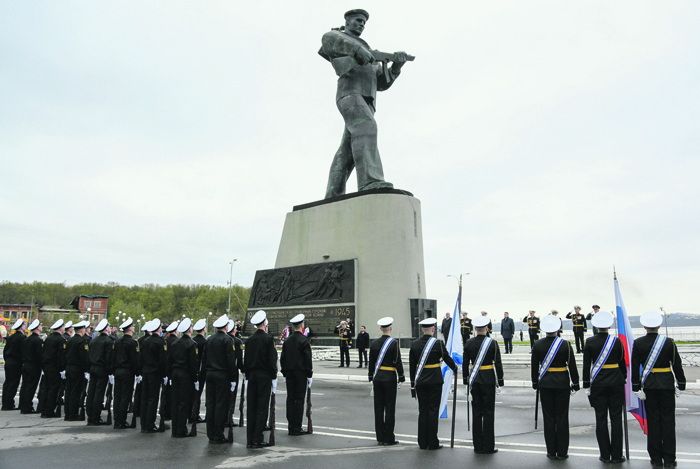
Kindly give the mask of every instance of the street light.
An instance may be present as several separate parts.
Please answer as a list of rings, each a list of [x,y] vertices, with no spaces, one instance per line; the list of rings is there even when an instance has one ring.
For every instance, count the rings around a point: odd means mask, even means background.
[[[233,261],[229,263],[231,266],[230,272],[229,289],[228,306],[227,313],[230,314],[231,295],[232,285],[232,273],[233,265],[237,260],[238,259],[233,259]]]
[[[670,314],[666,313],[662,306],[660,309],[664,316],[664,320],[666,331],[666,336],[669,337],[668,330],[667,319],[669,315]]]

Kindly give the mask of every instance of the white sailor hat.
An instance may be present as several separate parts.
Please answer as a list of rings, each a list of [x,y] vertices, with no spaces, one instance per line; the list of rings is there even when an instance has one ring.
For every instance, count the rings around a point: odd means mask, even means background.
[[[161,322],[158,318],[154,318],[154,319],[150,321],[150,325],[149,332],[154,332],[159,328],[162,326]]]
[[[146,321],[141,328],[142,331],[149,332],[151,331],[150,328],[152,321]]]
[[[166,332],[168,332],[168,333],[176,331],[178,327],[179,323],[178,321],[174,321],[166,328]]]
[[[127,320],[122,323],[119,327],[120,330],[124,330],[129,327],[133,325],[133,320],[130,316]]]
[[[575,309],[579,309],[580,311],[581,307],[579,305],[575,305],[574,307]]]
[[[206,327],[207,323],[205,319],[200,319],[194,324],[193,328],[195,331],[199,331],[204,329]]]
[[[40,325],[40,321],[37,319],[36,319],[28,326],[27,330],[32,331],[36,329]]]
[[[391,317],[383,317],[377,321],[377,325],[381,327],[388,327],[392,325],[394,321],[395,320]]]
[[[55,330],[58,329],[63,326],[64,322],[63,319],[58,319],[50,328],[51,330]]]
[[[68,329],[72,327],[74,327],[74,326],[72,322],[73,321],[69,321],[64,324],[64,326],[67,330]]]
[[[640,317],[640,322],[643,327],[656,328],[660,326],[663,322],[663,318],[661,314],[653,311],[643,313]]]
[[[96,333],[97,332],[102,332],[108,325],[109,327],[109,321],[108,323],[107,319],[102,319],[95,328]]]
[[[610,328],[614,321],[612,314],[606,311],[601,311],[596,313],[591,320],[592,325],[597,328]]]
[[[472,323],[474,327],[486,327],[490,321],[488,317],[484,316],[478,316],[472,320]]]
[[[80,321],[73,325],[72,327],[77,330],[77,329],[81,329],[86,327],[88,325],[87,321]]]
[[[188,318],[184,318],[179,324],[177,328],[178,332],[183,333],[188,331],[192,325],[192,320]]]
[[[228,323],[228,316],[224,315],[220,317],[213,323],[213,327],[217,328],[225,328]]]
[[[437,324],[437,319],[435,318],[427,318],[419,322],[419,326],[427,328],[433,326]]]
[[[256,325],[263,323],[267,318],[266,316],[266,312],[263,310],[258,310],[253,316],[250,321],[251,324]]]
[[[486,315],[489,314],[485,311],[481,311],[481,315],[484,316],[482,315]]]
[[[551,310],[551,314],[555,316],[558,315],[558,311],[556,310]]]
[[[299,314],[290,319],[290,323],[294,324],[294,325],[302,323],[305,319],[305,317],[303,314]]]
[[[19,318],[14,324],[11,329],[14,330],[18,329],[25,322],[23,318]]]
[[[559,331],[561,327],[561,319],[553,315],[548,315],[542,319],[540,326],[542,330],[546,333],[553,333]]]
[[[233,331],[235,324],[233,320],[231,318],[228,322],[227,326],[227,330],[229,333]]]

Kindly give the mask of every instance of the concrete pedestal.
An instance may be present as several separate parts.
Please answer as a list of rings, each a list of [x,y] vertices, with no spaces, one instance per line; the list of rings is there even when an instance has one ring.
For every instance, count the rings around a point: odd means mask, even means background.
[[[294,211],[287,214],[276,261],[275,268],[352,259],[357,259],[357,287],[355,327],[357,333],[362,325],[366,326],[372,338],[379,336],[376,320],[388,315],[395,319],[392,335],[397,338],[411,336],[411,319],[409,298],[426,298],[420,200],[395,190],[381,193],[371,191],[365,194],[361,192],[343,200],[298,207]]]

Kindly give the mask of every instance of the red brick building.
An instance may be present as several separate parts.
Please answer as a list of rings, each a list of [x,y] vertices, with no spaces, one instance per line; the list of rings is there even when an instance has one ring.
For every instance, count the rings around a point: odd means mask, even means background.
[[[31,305],[27,304],[0,304],[0,316],[1,316],[9,321],[13,324],[17,319],[22,318],[29,319],[31,316]]]
[[[79,310],[80,314],[88,314],[88,320],[93,327],[101,320],[107,317],[108,296],[100,295],[81,295],[74,297],[70,304],[70,305]]]

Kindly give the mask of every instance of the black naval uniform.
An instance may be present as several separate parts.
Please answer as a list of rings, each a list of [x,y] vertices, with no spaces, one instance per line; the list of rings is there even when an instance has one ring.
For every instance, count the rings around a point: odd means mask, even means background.
[[[222,329],[208,338],[202,359],[202,365],[206,378],[206,419],[207,435],[211,443],[224,443],[224,429],[230,402],[230,394],[231,382],[237,381],[238,377],[234,344]]]
[[[81,394],[85,384],[85,373],[90,372],[89,348],[83,336],[76,334],[66,343],[66,370],[65,413],[65,420],[71,421],[75,421],[79,420],[79,412],[81,404],[80,400]]]
[[[5,378],[3,385],[2,410],[16,410],[14,399],[18,389],[22,375],[22,344],[27,338],[21,331],[17,331],[8,337],[3,351]]]
[[[166,376],[169,378],[166,385],[165,397],[164,410],[164,420],[171,420],[172,398],[172,380],[171,375],[172,371],[170,365],[166,365]],[[166,362],[167,364],[170,357],[170,349],[173,344],[179,338],[171,332],[166,336],[165,341],[167,347],[166,352]]]
[[[539,381],[539,369],[556,337],[546,337],[537,341],[532,351],[531,362],[531,374],[533,389],[539,389],[542,407],[544,426],[544,435],[548,456],[562,459],[568,454],[569,442],[569,406],[572,389],[579,391],[579,376],[572,347],[568,341],[563,340],[545,375]]]
[[[57,399],[62,379],[59,372],[65,371],[65,353],[66,341],[61,333],[55,331],[45,339],[43,346],[43,366],[45,385],[40,391],[39,400],[42,406],[41,413],[41,417],[54,417],[57,406]]]
[[[492,340],[486,352],[478,373],[473,382],[471,390],[473,419],[472,429],[474,452],[488,454],[495,452],[494,424],[495,420],[495,400],[496,384],[500,387],[504,386],[502,364],[499,346],[496,340]],[[464,343],[463,384],[468,385],[469,377],[470,363],[475,363],[482,344],[487,336],[478,335]]]
[[[32,332],[27,339],[22,342],[22,384],[20,390],[20,409],[21,413],[34,413],[33,400],[41,377],[43,354],[42,356],[43,341],[37,333]]]
[[[303,433],[302,425],[304,409],[304,401],[307,385],[307,378],[313,378],[313,369],[310,339],[299,331],[294,331],[288,339],[284,342],[280,360],[281,371],[286,380],[287,397],[286,402],[286,416],[288,423],[288,430],[290,435]]]
[[[129,334],[125,334],[114,342],[114,351],[112,357],[112,368],[114,371],[114,428],[128,428],[127,419],[128,410],[134,390],[135,375],[141,375],[138,365],[139,343]]]
[[[199,361],[198,369],[199,373],[198,382],[199,380],[199,391],[194,390],[193,401],[193,409],[192,416],[199,421],[203,420],[199,417],[201,405],[201,398],[204,388],[206,377],[202,363],[202,360],[207,341],[203,334],[196,333],[192,340],[196,343],[198,352],[197,356]]]
[[[421,449],[437,449],[441,447],[437,436],[438,428],[439,407],[443,382],[443,378],[440,366],[441,359],[454,371],[458,368],[445,348],[444,342],[440,340],[436,341],[427,357],[425,364],[418,381],[415,381],[415,377],[422,353],[431,335],[427,334],[411,343],[409,355],[409,368],[412,388],[416,391],[419,407],[418,432],[418,444]]]
[[[527,323],[530,341],[531,351],[534,346],[534,343],[539,339],[540,325],[540,319],[536,316],[530,317],[529,313],[523,320],[522,323]]]
[[[612,460],[621,462],[623,447],[622,413],[625,402],[626,365],[623,346],[620,339],[616,337],[611,351],[603,367],[599,372],[592,384],[590,380],[591,369],[601,353],[608,335],[607,331],[604,329],[596,335],[587,340],[584,348],[583,365],[583,387],[591,389],[589,399],[590,405],[595,408],[596,424],[596,436],[602,461]],[[607,417],[609,413],[611,433],[608,433]]]
[[[470,339],[473,331],[472,319],[467,317],[460,320],[460,325],[462,337],[462,342],[466,344],[466,341]]]
[[[593,321],[592,320],[596,313],[595,311],[591,311],[586,317],[586,320],[591,321]],[[597,328],[594,326],[592,326],[593,332],[593,336],[596,336],[598,333],[598,328]]]
[[[142,382],[137,382],[134,392],[134,404],[133,411],[135,416],[140,417],[141,413],[141,404],[142,386]],[[139,354],[143,349],[143,342],[150,334],[149,332],[145,332],[144,336],[138,338],[137,341],[139,350]],[[140,377],[142,372],[139,367],[139,375]]]
[[[685,390],[686,382],[681,359],[675,343],[672,339],[667,338],[650,373],[642,386],[640,367],[644,367],[657,337],[659,332],[648,331],[646,335],[635,340],[632,355],[632,390],[636,392],[643,388],[646,398],[643,403],[647,419],[647,450],[652,462],[659,466],[661,462],[667,467],[672,466],[676,461],[675,410],[674,377],[678,383],[678,390]]]
[[[195,393],[194,384],[198,381],[200,360],[197,345],[186,332],[169,347],[168,359],[170,363],[168,367],[171,371],[172,387],[172,408],[171,412],[173,437],[181,437],[190,436],[187,427],[187,421],[191,416],[193,405],[193,397]]]
[[[101,420],[101,414],[109,375],[113,374],[112,365],[112,357],[114,341],[107,333],[102,333],[91,342],[89,347],[90,369],[90,380],[88,386],[86,405],[86,410],[88,425],[102,424],[106,423]]]
[[[369,348],[369,362],[368,377],[374,388],[374,402],[375,432],[378,443],[393,445],[396,441],[394,430],[395,426],[395,415],[397,391],[397,375],[399,383],[405,382],[405,378],[398,340],[394,340],[388,347],[381,363],[377,363],[383,345],[391,336],[384,335],[372,341]],[[375,376],[375,371],[378,366],[379,368]],[[425,368],[422,373],[426,372]]]
[[[350,365],[350,358],[349,351],[350,343],[352,339],[352,333],[349,327],[344,328],[338,328],[337,331],[340,341],[340,367],[346,366],[349,367]]]
[[[247,396],[246,395],[248,405],[247,410],[248,425],[247,432],[247,445],[264,445],[263,432],[268,416],[269,401],[271,392],[271,381],[277,377],[277,354],[272,337],[261,329],[257,329],[246,342],[246,352],[244,358],[245,373],[248,381]]]
[[[575,338],[576,348],[576,353],[582,353],[583,347],[584,349],[585,340],[584,338],[587,331],[587,322],[585,317],[580,311],[577,313],[569,312],[566,316],[567,319],[571,319],[573,323],[573,330]]]
[[[239,374],[244,374],[243,365],[243,356],[242,341],[240,338],[236,337],[234,333],[229,332],[228,335],[230,337],[234,344],[236,359],[237,369],[239,370]],[[239,390],[239,384],[237,384],[231,396],[231,404],[235,407],[236,398]],[[233,412],[231,415],[231,424],[234,426],[239,426],[233,422]]]
[[[140,422],[142,433],[150,433],[158,430],[155,423],[158,411],[159,393],[163,384],[163,379],[166,374],[166,355],[167,351],[165,341],[158,335],[154,333],[145,338],[139,353],[139,365],[142,375],[141,403]]]

